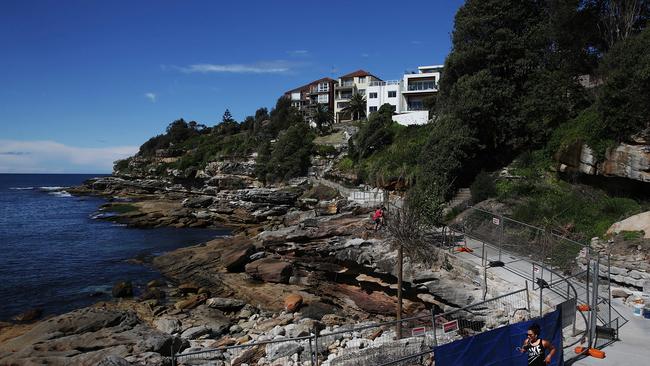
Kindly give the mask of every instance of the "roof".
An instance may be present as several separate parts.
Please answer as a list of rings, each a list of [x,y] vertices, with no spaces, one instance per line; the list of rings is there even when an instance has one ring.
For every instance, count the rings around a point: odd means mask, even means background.
[[[383,80],[376,76],[364,70],[360,69],[358,70],[353,72],[339,77],[342,78],[361,77],[366,76],[372,76],[378,79],[379,80]]]
[[[328,77],[323,77],[325,78],[318,79],[306,84],[296,88],[290,90],[284,93],[287,94],[294,92],[297,92],[310,86],[311,85],[316,84],[322,82],[331,82],[335,81],[335,80]]]

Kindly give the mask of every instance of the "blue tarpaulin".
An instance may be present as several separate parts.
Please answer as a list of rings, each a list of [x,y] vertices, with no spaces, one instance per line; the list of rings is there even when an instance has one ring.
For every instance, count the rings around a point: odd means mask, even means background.
[[[551,365],[563,366],[562,334],[560,310],[557,310],[540,318],[513,324],[440,346],[435,349],[435,366],[462,366],[495,365],[513,366],[518,365],[527,365],[527,355],[518,351],[526,338],[528,327],[534,323],[540,324],[541,330],[540,338],[550,341],[556,347],[556,352],[552,359]]]

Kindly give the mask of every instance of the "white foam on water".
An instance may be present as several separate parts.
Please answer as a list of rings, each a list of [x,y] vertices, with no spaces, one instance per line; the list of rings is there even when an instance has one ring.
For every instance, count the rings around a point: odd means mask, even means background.
[[[37,187],[41,190],[44,191],[58,191],[66,188],[68,187],[58,186],[43,186],[41,187]]]
[[[13,190],[32,190],[36,187],[11,187],[8,189]]]
[[[55,192],[51,192],[48,194],[58,197],[71,197],[73,196],[69,193],[65,191],[53,191]]]

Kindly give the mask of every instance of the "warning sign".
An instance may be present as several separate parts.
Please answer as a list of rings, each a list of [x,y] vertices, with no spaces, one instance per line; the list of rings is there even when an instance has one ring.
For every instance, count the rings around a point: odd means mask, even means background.
[[[493,224],[498,225],[500,224],[500,219],[495,217],[493,217],[492,220]]]
[[[443,323],[443,333],[448,333],[453,332],[458,330],[458,320],[454,320],[449,322]]]
[[[424,327],[415,327],[417,328],[412,328],[412,330],[411,332],[413,337],[420,336],[424,336],[425,334],[426,328]]]

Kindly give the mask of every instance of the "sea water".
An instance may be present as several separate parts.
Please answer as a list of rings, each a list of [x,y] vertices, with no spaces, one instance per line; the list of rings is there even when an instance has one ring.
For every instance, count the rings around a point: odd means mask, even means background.
[[[161,228],[157,229],[132,229],[110,222],[96,219],[98,207],[106,200],[101,198],[72,196],[65,191],[65,187],[80,185],[83,181],[97,175],[0,174],[0,321],[7,320],[13,316],[32,308],[41,308],[45,315],[62,313],[100,301],[110,299],[111,286],[121,280],[132,280],[136,288],[142,288],[149,280],[161,278],[160,274],[148,265],[133,263],[132,258],[145,258],[181,247],[197,244],[227,234],[227,230]]]

